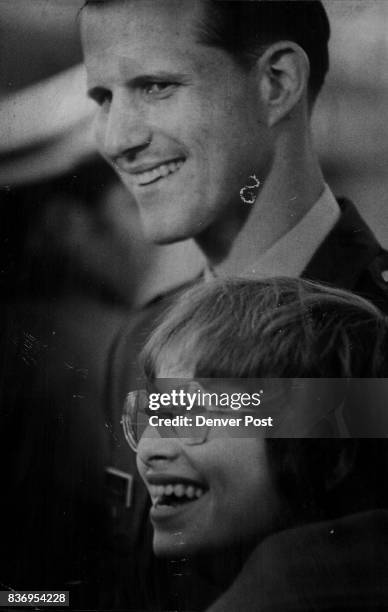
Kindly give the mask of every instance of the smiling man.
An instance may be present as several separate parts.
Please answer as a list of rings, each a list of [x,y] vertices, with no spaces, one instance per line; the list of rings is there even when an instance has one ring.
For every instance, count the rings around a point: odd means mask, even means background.
[[[146,239],[162,245],[193,237],[203,252],[214,274],[257,276],[279,275],[302,276],[328,281],[365,294],[385,304],[387,259],[350,203],[337,203],[325,182],[312,144],[310,122],[312,110],[328,69],[329,24],[321,1],[231,1],[212,0],[91,0],[83,11],[82,29],[89,96],[97,103],[96,136],[100,151],[113,166],[137,203]]]
[[[269,153],[257,103],[256,79],[241,68],[231,56],[220,49],[212,48],[198,42],[200,23],[204,19],[201,3],[176,0],[156,3],[147,1],[137,2],[115,2],[89,9],[84,28],[84,44],[90,96],[99,106],[96,122],[97,141],[102,152],[118,173],[137,201],[146,238],[157,243],[172,242],[194,236],[206,247],[213,235],[223,234],[230,225],[238,231],[246,212],[239,197],[241,187],[251,174],[266,163]]]
[[[259,16],[257,3],[191,1],[187,0],[114,1],[90,3],[83,21],[83,36],[90,97],[97,102],[96,133],[100,150],[114,167],[137,201],[146,238],[155,242],[164,243],[194,237],[213,266],[230,271],[228,258],[234,239],[244,225],[252,208],[241,199],[240,192],[254,174],[263,185],[256,203],[259,219],[255,232],[254,257],[259,256],[301,219],[323,191],[323,180],[307,131],[311,105],[323,81],[327,66],[327,44],[329,26],[320,3],[313,2],[306,9],[297,2],[290,12],[287,3],[261,3]],[[270,25],[283,12],[280,29],[297,29],[296,20],[313,16],[316,22],[309,33],[300,27],[300,37],[319,59],[309,79],[309,60],[303,48],[292,40],[284,42],[278,34],[272,45],[263,46],[268,36],[264,29],[262,42],[256,29]],[[320,35],[321,53],[315,53],[314,34]],[[329,216],[335,216],[329,205]]]
[[[100,151],[114,168],[137,203],[145,237],[153,243],[167,244],[193,237],[209,262],[204,277],[236,275],[257,278],[274,275],[301,276],[330,283],[363,294],[387,310],[388,257],[349,201],[336,200],[324,180],[312,142],[310,121],[315,101],[324,81],[329,64],[328,47],[330,28],[322,3],[317,0],[254,0],[240,1],[202,0],[88,0],[82,14],[82,33],[89,95],[96,103],[95,132]],[[128,391],[137,387],[139,375],[134,365],[148,330],[169,300],[163,295],[130,319],[127,333],[121,334],[112,353],[109,383],[113,465],[123,471],[135,471],[134,462],[120,440],[119,423],[122,403]],[[118,532],[126,533],[141,567],[145,567],[143,534],[147,511],[144,492],[138,485],[131,510],[116,514]]]

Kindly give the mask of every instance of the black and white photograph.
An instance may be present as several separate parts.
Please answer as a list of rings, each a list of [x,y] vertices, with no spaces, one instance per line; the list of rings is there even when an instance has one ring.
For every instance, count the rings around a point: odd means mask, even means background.
[[[0,277],[1,299],[0,374],[0,611],[60,609],[84,612],[381,612],[388,607],[388,0],[0,0]]]

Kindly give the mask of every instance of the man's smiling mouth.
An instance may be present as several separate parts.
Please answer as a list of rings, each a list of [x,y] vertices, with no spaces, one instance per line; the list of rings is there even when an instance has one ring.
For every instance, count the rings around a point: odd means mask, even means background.
[[[185,161],[184,159],[178,159],[180,160],[172,161],[167,163],[163,163],[156,167],[149,170],[143,172],[133,173],[132,176],[134,183],[137,187],[141,187],[149,185],[159,180],[177,172],[181,168]]]

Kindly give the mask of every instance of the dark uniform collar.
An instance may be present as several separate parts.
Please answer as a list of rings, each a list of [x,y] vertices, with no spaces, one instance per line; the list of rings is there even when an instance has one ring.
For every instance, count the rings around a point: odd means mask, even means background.
[[[341,209],[341,216],[333,229],[324,240],[303,272],[301,277],[327,283],[350,290],[355,288],[360,276],[382,250],[371,230],[361,217],[356,208],[349,200],[341,199],[337,201]]]

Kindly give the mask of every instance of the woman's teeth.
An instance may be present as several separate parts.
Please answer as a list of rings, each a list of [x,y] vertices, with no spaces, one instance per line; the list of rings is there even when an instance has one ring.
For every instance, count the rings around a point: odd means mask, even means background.
[[[153,485],[149,485],[149,490],[154,506],[161,503],[162,499],[167,504],[176,498],[182,501],[189,501],[200,498],[204,493],[204,488],[192,485],[187,485],[183,484]]]
[[[153,182],[158,179],[163,178],[175,172],[180,169],[184,162],[183,159],[179,161],[166,163],[159,166],[151,170],[133,175],[134,183],[135,181],[136,186],[143,186]]]

